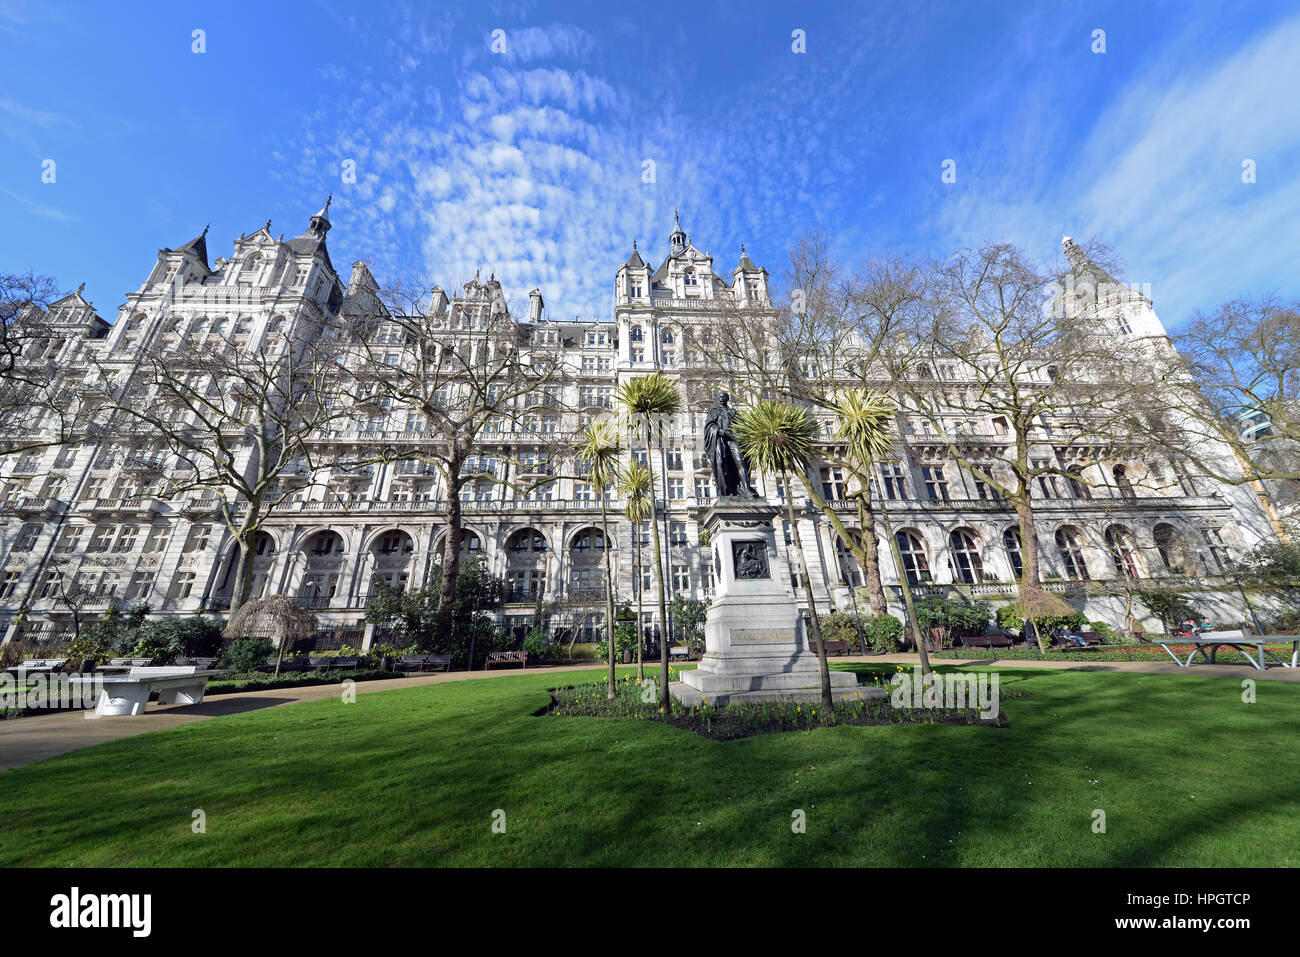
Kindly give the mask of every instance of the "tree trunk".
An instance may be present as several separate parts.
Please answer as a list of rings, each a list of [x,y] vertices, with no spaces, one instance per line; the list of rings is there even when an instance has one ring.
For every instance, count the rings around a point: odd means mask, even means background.
[[[874,540],[874,526],[864,525],[864,532],[861,540],[847,529],[836,512],[816,491],[806,476],[799,475],[802,485],[814,503],[836,530],[839,537],[863,569],[864,577],[873,614],[883,614],[886,610],[877,552]],[[864,512],[863,495],[859,492],[859,516],[861,521]],[[869,502],[865,506],[865,514],[871,517],[872,511]]]
[[[668,686],[669,682],[669,659],[667,613],[662,558],[657,509],[657,493],[652,470],[651,477],[652,528],[660,628],[660,706],[666,717],[671,711],[671,698]],[[651,443],[652,433],[648,422],[646,428],[646,446],[648,455],[652,447]]]
[[[440,653],[449,646],[452,631],[456,589],[459,573],[462,532],[461,528],[462,510],[460,498],[459,459],[455,459],[450,463],[446,511],[447,532],[444,548],[438,615],[434,639],[434,652]],[[472,660],[467,667],[472,670]]]
[[[1022,565],[1021,588],[1029,587],[1041,589],[1039,552],[1037,539],[1034,528],[1034,509],[1028,498],[1027,488],[1025,496],[1013,504],[1018,518],[1021,542]],[[1034,632],[1040,652],[1046,652],[1046,648],[1041,630],[1035,622]]]
[[[900,578],[900,585],[903,596],[906,614],[910,624],[913,640],[919,655],[923,675],[932,674],[932,669],[916,613],[910,584],[908,580],[900,549],[892,531],[892,524],[889,519],[887,511],[882,509],[881,515],[893,559]]]
[[[611,561],[612,542],[608,532],[607,506],[603,488],[596,490],[601,497],[601,511],[602,533],[604,540],[605,586],[606,594],[606,626],[608,646],[608,679],[607,698],[612,701],[615,697],[616,676],[615,671],[615,651],[616,645],[615,634],[613,588]]]
[[[634,526],[633,532],[636,544],[635,553],[636,571],[637,619],[635,628],[637,649],[637,676],[638,684],[643,684],[645,679],[643,656],[643,583],[639,529]]]
[[[236,574],[230,610],[231,615],[248,602],[251,593],[253,568],[255,557],[255,540],[256,528],[245,525],[239,529],[236,538],[238,553]]]
[[[808,612],[810,626],[819,663],[819,672],[822,706],[829,711],[833,707],[828,664],[824,642],[822,638],[809,574],[798,525],[795,519],[792,490],[787,475],[783,475],[788,519],[790,525],[794,549],[796,553]]]

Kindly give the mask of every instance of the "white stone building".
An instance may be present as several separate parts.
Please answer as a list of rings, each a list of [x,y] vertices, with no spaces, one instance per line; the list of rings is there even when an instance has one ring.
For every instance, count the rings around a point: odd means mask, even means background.
[[[87,616],[146,603],[160,616],[229,608],[236,548],[209,500],[156,498],[149,476],[167,463],[122,456],[109,435],[93,433],[80,442],[0,459],[0,635],[29,642],[66,635],[72,612],[58,596],[57,581],[72,575],[92,596],[79,610]],[[236,240],[232,254],[209,265],[205,233],[176,249],[160,249],[155,266],[109,325],[79,292],[51,306],[56,337],[25,359],[52,363],[75,388],[94,357],[129,368],[143,344],[164,337],[224,337],[243,349],[271,348],[279,335],[305,324],[327,325],[350,308],[368,309],[377,285],[364,265],[356,263],[345,286],[326,249],[328,202],[296,239],[275,238],[268,224]],[[381,463],[289,496],[259,535],[252,592],[287,594],[317,609],[323,623],[358,625],[375,580],[411,589],[426,583],[440,550],[444,491],[433,469],[417,461]],[[1086,476],[1092,488],[1049,477],[1041,482],[1038,518],[1044,575],[1068,581],[1175,576],[1202,587],[1224,620],[1243,618],[1222,572],[1224,562],[1254,544],[1268,527],[1249,493],[1185,478],[1157,492],[1129,484],[1124,461]],[[550,320],[540,292],[533,289],[522,324],[534,340],[564,347],[564,413],[546,432],[574,430],[586,419],[612,408],[619,382],[655,369],[683,377],[702,360],[691,344],[718,299],[753,310],[770,306],[768,275],[743,252],[730,271],[695,247],[677,222],[657,267],[635,248],[615,270],[612,317],[590,322]],[[590,638],[603,620],[602,536],[595,493],[570,464],[530,454],[526,434],[492,436],[474,468],[495,475],[557,476],[555,482],[524,495],[495,482],[474,482],[462,492],[466,554],[482,553],[508,587],[502,625],[519,633],[531,622],[537,591],[566,603],[567,626]],[[903,421],[898,459],[882,465],[878,487],[919,592],[994,597],[1013,593],[1018,560],[1015,515],[1006,503],[989,497],[950,460],[941,438]],[[697,514],[711,500],[712,480],[701,446],[706,404],[694,403],[671,426],[663,453],[651,453],[661,503],[666,581],[671,595],[707,598],[713,590],[708,550],[699,548]],[[802,507],[802,535],[815,596],[822,609],[854,610],[853,587],[862,576],[823,515]],[[655,619],[648,528],[633,528],[613,498],[616,605],[636,607],[638,586],[645,588],[644,620]],[[1097,321],[1114,324],[1115,335],[1162,340],[1166,333],[1147,298],[1135,292],[1094,308]],[[451,299],[435,287],[429,309],[452,317],[508,308],[500,281],[476,277]],[[843,474],[827,465],[810,477],[854,525]],[[357,426],[418,443],[418,423],[395,412],[387,421]],[[1005,440],[1005,422],[969,422],[970,434],[994,445]],[[892,600],[901,573],[885,554],[882,577]],[[1112,602],[1093,597],[1088,611],[1117,620]],[[1067,252],[1081,277],[1094,267],[1067,241]],[[759,491],[781,503],[771,476],[758,476]],[[779,574],[790,577],[792,562],[781,554]],[[461,324],[448,321],[447,337],[455,340]]]

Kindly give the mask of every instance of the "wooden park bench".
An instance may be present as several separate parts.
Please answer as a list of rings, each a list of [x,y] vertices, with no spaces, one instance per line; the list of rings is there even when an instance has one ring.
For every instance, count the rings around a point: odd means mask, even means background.
[[[517,663],[521,665],[524,670],[526,666],[527,653],[521,650],[516,650],[512,651],[503,651],[491,652],[487,655],[484,666],[484,671],[495,664],[508,664]]]
[[[356,670],[360,665],[361,659],[357,657],[326,656],[324,657],[309,657],[308,661],[311,669],[334,670]]]
[[[421,672],[440,670],[449,672],[452,659],[452,655],[402,655],[397,660],[397,670]]]
[[[847,655],[851,653],[851,648],[848,642],[843,640],[831,640],[823,639],[823,643],[827,655]],[[815,642],[811,650],[815,651]]]
[[[185,657],[178,658],[172,663],[178,666],[194,666],[200,669],[210,669],[214,667],[219,659],[210,657]]]
[[[280,663],[280,673],[305,671],[309,669],[308,658],[304,656],[285,656]],[[265,663],[256,670],[274,672],[277,664],[277,659],[274,655],[267,658]]]
[[[1006,633],[1005,629],[988,627],[981,634],[977,635],[966,636],[962,639],[965,646],[970,647],[982,647],[987,649],[998,648],[1011,648],[1014,644],[1014,639]]]

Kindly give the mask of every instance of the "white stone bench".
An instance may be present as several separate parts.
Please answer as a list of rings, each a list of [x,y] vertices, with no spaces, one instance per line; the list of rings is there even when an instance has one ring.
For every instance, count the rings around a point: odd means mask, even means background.
[[[209,677],[229,672],[218,670],[201,670],[193,666],[170,666],[166,667],[133,667],[125,674],[91,675],[77,676],[70,679],[72,684],[98,683],[101,688],[94,713],[101,716],[136,715],[144,712],[151,693],[157,691],[159,704],[177,704],[192,705],[202,702]]]

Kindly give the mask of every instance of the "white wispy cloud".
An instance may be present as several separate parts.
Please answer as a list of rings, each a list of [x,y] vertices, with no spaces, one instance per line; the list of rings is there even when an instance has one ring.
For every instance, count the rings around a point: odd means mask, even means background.
[[[975,163],[1010,165],[1022,173],[958,195],[933,210],[935,232],[970,242],[1008,237],[1041,255],[1064,234],[1105,236],[1128,265],[1127,281],[1151,284],[1157,310],[1167,326],[1176,327],[1196,308],[1207,310],[1226,298],[1272,290],[1291,271],[1300,252],[1300,181],[1293,176],[1300,153],[1300,81],[1300,16],[1281,22],[1228,55],[1207,62],[1203,51],[1171,51],[1185,68],[1173,70],[1164,62],[1139,77],[1094,118],[1071,113],[1069,122],[1091,122],[1081,145],[1070,155],[1056,158],[1048,140],[1038,135],[1021,149],[987,148]],[[1242,163],[1249,158],[1257,165],[1257,182],[1242,182]],[[989,236],[991,226],[1003,235]]]

